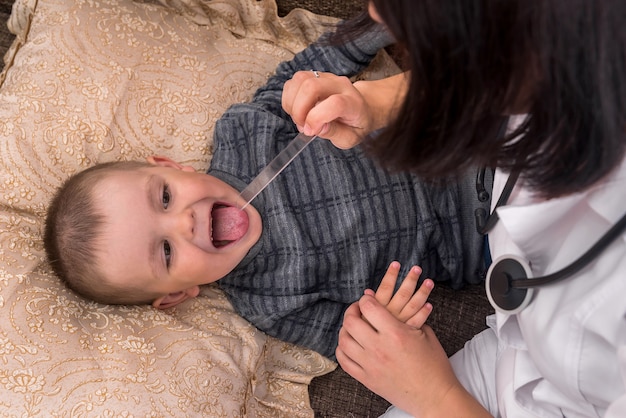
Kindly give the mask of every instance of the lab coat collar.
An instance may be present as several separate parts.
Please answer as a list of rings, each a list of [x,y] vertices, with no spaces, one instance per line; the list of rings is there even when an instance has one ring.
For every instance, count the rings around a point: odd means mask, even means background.
[[[612,225],[616,223],[626,212],[626,159],[612,172],[602,181],[591,187],[589,194],[589,206],[606,219]]]
[[[568,231],[558,230],[569,226],[559,220],[577,205],[584,204],[606,221],[606,231],[626,213],[626,160],[603,180],[583,192],[556,199],[545,201],[533,201],[527,198],[524,205],[513,199],[510,205],[504,206],[498,209],[499,221],[499,227],[505,228],[510,238],[517,248],[521,251],[520,255],[530,261],[533,272],[541,274],[545,273],[547,265],[552,261],[560,249],[558,241],[553,238],[563,235]],[[494,328],[502,338],[512,345],[522,350],[525,345],[520,337],[516,322],[511,320],[511,316],[503,313],[497,313],[497,324]],[[626,241],[626,234],[622,234],[621,239]]]
[[[559,250],[560,246],[555,244],[554,237],[563,234],[559,229],[563,226],[559,221],[575,206],[586,198],[582,195],[578,194],[562,198],[517,206],[513,204],[498,209],[498,213],[502,227],[506,229],[511,239],[521,251],[520,255],[530,261],[533,272],[541,274],[545,271],[547,264]]]
[[[626,212],[626,195],[624,191],[626,184],[626,160],[603,180],[602,180],[583,192],[559,198],[520,205],[512,204],[498,208],[498,214],[503,227],[506,228],[512,239],[520,249],[534,264],[534,269],[541,272],[546,265],[541,261],[549,259],[550,253],[549,247],[553,246],[554,240],[544,238],[552,233],[560,233],[556,229],[562,224],[558,221],[565,216],[574,206],[585,203],[596,213],[607,221],[607,230],[619,220]]]

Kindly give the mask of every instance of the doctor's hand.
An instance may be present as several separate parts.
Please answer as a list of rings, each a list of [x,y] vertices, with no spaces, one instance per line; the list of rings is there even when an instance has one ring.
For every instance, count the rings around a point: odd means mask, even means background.
[[[447,416],[486,417],[491,416],[480,405],[462,386],[454,374],[446,354],[431,328],[427,325],[417,328],[402,322],[377,301],[375,296],[367,294],[346,310],[343,325],[339,333],[339,342],[336,352],[338,362],[345,371],[368,388],[399,408],[415,416]]]
[[[298,71],[290,80],[285,83],[282,98],[282,107],[290,115],[300,131],[308,135],[316,135],[331,140],[336,147],[346,149],[355,146],[368,134],[387,125],[397,111],[398,106],[403,99],[406,89],[406,76],[402,74],[380,80],[351,82],[347,77],[339,76],[329,73],[318,72],[319,78],[311,71]]]

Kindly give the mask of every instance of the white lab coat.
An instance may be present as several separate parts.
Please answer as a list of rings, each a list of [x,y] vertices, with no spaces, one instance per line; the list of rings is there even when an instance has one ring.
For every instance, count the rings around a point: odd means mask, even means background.
[[[545,417],[586,417],[625,418],[626,411],[626,233],[622,235],[588,266],[578,273],[557,283],[537,288],[528,307],[518,314],[510,315],[499,313],[488,318],[489,329],[470,341],[465,348],[451,358],[455,372],[464,385],[494,416],[512,418]],[[583,193],[547,201],[536,199],[526,191],[520,181],[512,193],[507,205],[498,209],[500,220],[489,234],[490,247],[494,260],[503,255],[512,254],[528,260],[534,277],[550,274],[570,264],[580,256],[626,213],[626,162],[605,179]],[[497,201],[506,181],[506,175],[498,171],[494,180],[493,202]],[[393,408],[384,417],[403,417],[408,415]]]
[[[488,322],[498,338],[495,384],[499,413],[504,417],[626,417],[626,232],[588,266],[574,276],[536,290],[529,306],[517,315],[496,314]],[[592,245],[626,213],[626,161],[605,179],[583,193],[547,201],[536,200],[521,185],[514,190],[507,205],[498,209],[500,220],[488,236],[494,260],[509,253],[529,260],[534,277],[550,274],[572,263]],[[498,196],[507,177],[498,172],[494,181],[494,196]]]

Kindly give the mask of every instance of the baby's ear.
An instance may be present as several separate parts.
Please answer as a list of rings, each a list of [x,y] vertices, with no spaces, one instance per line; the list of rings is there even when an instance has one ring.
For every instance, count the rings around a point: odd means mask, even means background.
[[[181,303],[186,300],[196,297],[199,293],[199,289],[198,285],[182,291],[168,294],[155,300],[152,304],[152,306],[158,309],[164,310],[175,306]]]
[[[189,166],[185,166],[180,164],[173,160],[167,157],[163,156],[154,155],[147,158],[147,163],[158,166],[174,168],[179,170],[186,171],[195,171],[194,167]]]

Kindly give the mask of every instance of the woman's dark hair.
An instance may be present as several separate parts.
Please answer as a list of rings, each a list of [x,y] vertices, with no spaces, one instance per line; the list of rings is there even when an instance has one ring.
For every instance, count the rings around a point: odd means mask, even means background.
[[[365,139],[364,145],[383,165],[393,170],[409,170],[426,177],[441,177],[472,165],[498,166],[506,170],[522,170],[522,177],[537,194],[547,198],[573,193],[589,186],[604,176],[622,161],[626,145],[626,1],[620,0],[372,0],[376,10],[406,54],[405,66],[412,72],[408,93],[396,120],[377,137]],[[529,117],[517,130],[504,138],[496,138],[503,114],[512,112],[528,113]],[[365,28],[362,17],[341,29],[337,36],[341,37],[358,27]]]

